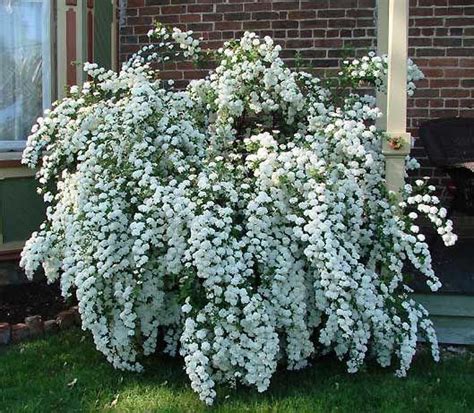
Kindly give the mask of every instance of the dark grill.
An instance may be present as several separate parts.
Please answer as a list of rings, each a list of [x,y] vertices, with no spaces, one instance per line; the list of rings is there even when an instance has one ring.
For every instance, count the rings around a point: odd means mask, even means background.
[[[455,210],[474,215],[474,118],[449,118],[447,119],[438,119],[427,122],[420,127],[420,137],[426,149],[429,158],[432,163],[443,170],[449,175],[453,182],[452,188],[454,196],[450,211]]]

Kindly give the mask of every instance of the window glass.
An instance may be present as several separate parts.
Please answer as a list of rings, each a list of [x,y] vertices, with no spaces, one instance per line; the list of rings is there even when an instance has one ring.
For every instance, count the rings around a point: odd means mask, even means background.
[[[50,0],[0,0],[0,150],[9,150],[22,149],[33,124],[44,109],[50,106],[51,100],[50,33]]]

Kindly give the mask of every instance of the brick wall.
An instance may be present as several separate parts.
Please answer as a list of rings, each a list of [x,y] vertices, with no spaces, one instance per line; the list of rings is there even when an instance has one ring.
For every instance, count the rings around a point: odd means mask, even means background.
[[[148,41],[146,34],[154,20],[194,31],[205,39],[205,47],[217,48],[226,40],[238,37],[246,30],[273,37],[284,49],[284,57],[292,66],[297,50],[305,65],[311,67],[316,73],[337,68],[343,53],[359,55],[376,46],[376,17],[375,0],[294,0],[290,1],[246,0],[121,0],[120,57],[122,61]],[[411,133],[417,137],[419,124],[426,120],[440,117],[463,116],[474,117],[474,0],[410,0],[409,54],[424,71],[426,79],[420,83],[415,97],[408,102],[408,125]],[[199,70],[185,62],[168,65],[161,76],[176,79],[181,86],[190,79],[202,77],[206,70]],[[446,179],[443,174],[430,166],[421,147],[417,143],[414,153],[422,163],[421,174],[434,177],[436,183],[442,185]]]

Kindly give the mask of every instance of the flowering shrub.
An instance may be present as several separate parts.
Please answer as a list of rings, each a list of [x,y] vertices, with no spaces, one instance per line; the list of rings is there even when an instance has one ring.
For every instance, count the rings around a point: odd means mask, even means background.
[[[280,48],[269,38],[247,33],[238,41],[229,42],[217,52],[218,68],[205,79],[193,81],[185,91],[174,90],[171,83],[159,81],[150,63],[181,57],[197,59],[204,53],[189,32],[170,31],[160,26],[148,33],[156,42],[142,49],[116,73],[86,63],[90,80],[59,103],[34,125],[22,162],[38,169],[39,188],[48,206],[46,220],[24,247],[21,263],[30,276],[42,264],[48,280],[60,279],[64,296],[76,292],[84,329],[91,330],[96,346],[116,368],[140,371],[142,358],[156,351],[158,342],[165,342],[164,352],[182,355],[193,389],[209,405],[216,398],[216,383],[255,385],[260,392],[266,390],[279,363],[290,369],[303,368],[314,355],[333,351],[355,373],[370,354],[384,367],[397,360],[397,375],[405,375],[412,361],[418,335],[425,335],[436,361],[439,356],[435,332],[426,310],[412,299],[405,278],[407,262],[422,273],[433,292],[441,286],[431,267],[430,251],[415,221],[423,214],[434,224],[446,245],[455,243],[452,225],[425,179],[406,186],[400,198],[385,190],[384,161],[380,146],[385,134],[373,125],[380,113],[372,96],[360,95],[351,87],[341,99],[312,74],[290,70],[279,57]],[[381,88],[387,59],[372,55],[343,64],[340,81],[354,87],[364,82]],[[423,74],[410,62],[410,91]]]

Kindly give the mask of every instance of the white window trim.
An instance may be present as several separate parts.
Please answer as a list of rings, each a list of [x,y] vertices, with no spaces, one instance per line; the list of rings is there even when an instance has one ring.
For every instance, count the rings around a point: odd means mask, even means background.
[[[49,42],[45,47],[48,57],[48,65],[50,80],[50,89],[46,96],[43,96],[43,111],[51,106],[53,100],[52,96],[54,80],[53,59],[53,47],[55,39],[53,5],[51,1],[46,1],[46,3],[49,7],[49,19],[43,22],[44,25],[49,28],[50,36]],[[0,158],[3,158],[2,154],[14,152],[21,152],[25,149],[28,136],[25,136],[23,140],[0,140]],[[41,2],[44,0],[33,0],[32,1]],[[20,154],[19,159],[22,158]]]

